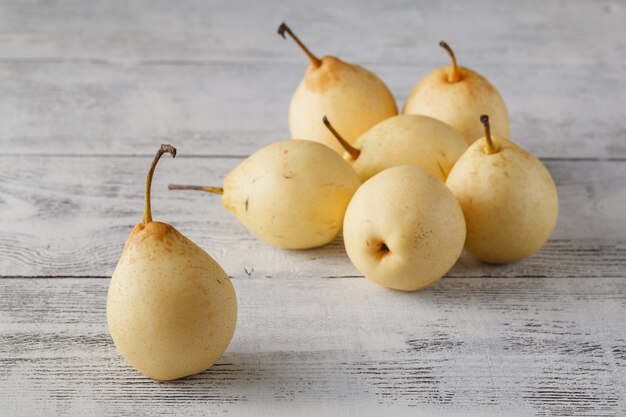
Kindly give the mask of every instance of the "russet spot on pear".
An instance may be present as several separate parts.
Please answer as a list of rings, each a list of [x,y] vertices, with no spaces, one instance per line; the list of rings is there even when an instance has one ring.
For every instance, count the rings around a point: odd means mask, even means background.
[[[163,153],[175,154],[175,149],[169,145],[163,145],[154,160],[147,177],[144,216],[143,222],[135,227],[127,240],[110,282],[107,299],[107,320],[109,331],[118,350],[128,362],[146,376],[156,380],[170,380],[201,372],[212,366],[222,355],[232,339],[237,319],[237,302],[235,292],[228,276],[216,261],[198,246],[170,225],[152,220],[150,200],[151,181],[157,162]]]
[[[503,137],[491,135],[489,117],[483,115],[481,119],[485,128],[485,135],[470,146],[451,171],[446,183],[462,206],[467,225],[466,249],[474,256],[483,261],[493,263],[506,263],[520,260],[533,254],[545,244],[556,226],[559,208],[557,190],[551,175],[542,163],[531,154]]]
[[[347,209],[344,221],[344,241],[347,254],[354,265],[365,277],[385,287],[406,291],[419,290],[439,280],[456,262],[462,251],[466,232],[462,209],[458,202],[443,182],[430,173],[411,165],[405,165],[390,168],[374,176],[364,183],[355,194]]]
[[[504,101],[495,87],[485,78],[473,70],[458,66],[452,49],[444,42],[439,43],[449,53],[452,63],[450,67],[439,68],[426,75],[413,89],[406,100],[403,111],[404,114],[421,114],[441,120],[459,131],[470,145],[482,136],[482,129],[476,122],[482,114],[489,114],[493,124],[495,134],[504,137],[509,137],[510,130],[508,113]]]
[[[292,98],[289,109],[289,125],[292,138],[310,140],[320,142],[341,154],[343,150],[323,124],[322,117],[326,115],[336,122],[345,139],[352,143],[362,134],[377,123],[398,113],[394,97],[382,80],[365,68],[345,62],[335,56],[325,56],[320,59],[313,55],[283,22],[278,31],[284,38],[286,33],[292,37],[310,59],[311,63],[306,71],[305,76],[298,86]]]
[[[222,204],[247,228],[259,238],[276,247],[288,249],[305,249],[324,245],[332,241],[341,230],[345,209],[361,182],[357,174],[336,152],[317,142],[302,140],[285,140],[276,142],[257,151],[245,160],[225,177],[223,188],[195,186],[170,185],[170,189],[193,189],[222,194]]]
[[[350,162],[363,181],[390,167],[401,165],[412,165],[427,171],[444,181],[455,163],[468,147],[467,143],[460,133],[448,125],[436,119],[427,116],[417,115],[398,115],[378,123],[358,138],[354,145],[349,144],[330,122],[328,118],[324,117],[324,123],[346,151],[343,158]]]

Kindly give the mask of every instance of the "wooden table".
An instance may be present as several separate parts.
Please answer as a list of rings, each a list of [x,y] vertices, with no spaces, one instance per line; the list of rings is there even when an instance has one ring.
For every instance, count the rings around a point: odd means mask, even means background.
[[[458,415],[623,415],[626,402],[626,1],[505,2],[482,0],[474,2],[380,1],[251,2],[191,0],[179,1],[94,1],[72,0],[23,2],[4,0],[0,4],[0,412],[2,416],[101,415],[343,415],[347,416]],[[560,219],[552,239],[539,253],[519,263],[497,267],[482,264],[465,255],[439,284],[419,293],[400,293],[381,288],[363,279],[345,256],[341,238],[321,249],[300,252],[276,250],[254,238],[211,195],[167,192],[167,182],[220,184],[223,176],[253,150],[286,137],[288,102],[308,63],[292,42],[281,40],[275,29],[285,19],[316,54],[332,53],[372,69],[388,83],[400,104],[420,77],[449,61],[436,42],[445,38],[455,49],[460,63],[483,72],[500,90],[510,109],[513,139],[543,159],[559,187]],[[105,323],[105,300],[109,279],[131,227],[141,220],[144,177],[154,151],[164,141],[178,147],[179,158],[160,163],[153,188],[154,219],[169,222],[212,254],[233,278],[240,305],[237,331],[225,356],[210,371],[173,383],[156,383],[140,375],[122,360],[112,343]]]

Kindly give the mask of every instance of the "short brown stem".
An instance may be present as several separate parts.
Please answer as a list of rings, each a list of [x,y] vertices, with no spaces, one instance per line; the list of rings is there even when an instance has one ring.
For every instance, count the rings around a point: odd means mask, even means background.
[[[489,119],[488,115],[482,115],[480,118],[481,123],[484,125],[485,131],[485,135],[487,146],[487,152],[488,154],[492,154],[498,151],[498,150],[492,139],[490,131],[490,126]]]
[[[460,80],[460,76],[458,67],[456,59],[454,53],[448,44],[444,41],[440,41],[439,46],[445,49],[448,53],[451,59],[451,68],[450,72],[448,76],[448,82],[454,83]]]
[[[224,189],[221,187],[198,186],[190,185],[185,185],[169,184],[168,187],[169,190],[192,190],[209,192],[209,193],[222,195],[224,193]]]
[[[347,151],[353,160],[356,160],[360,155],[360,150],[354,147],[341,136],[335,129],[330,122],[326,116],[323,117],[323,122],[325,125],[335,137],[346,151]]]
[[[278,27],[278,32],[282,37],[286,39],[285,33],[289,34],[292,39],[296,42],[309,58],[313,66],[319,67],[321,64],[321,60],[314,55],[300,40],[291,30],[284,22]]]
[[[152,180],[156,166],[161,157],[164,153],[168,153],[172,155],[172,157],[176,157],[176,149],[171,145],[167,144],[163,144],[157,152],[153,160],[146,178],[145,195],[144,210],[143,223],[146,224],[152,222],[151,203],[151,188]]]

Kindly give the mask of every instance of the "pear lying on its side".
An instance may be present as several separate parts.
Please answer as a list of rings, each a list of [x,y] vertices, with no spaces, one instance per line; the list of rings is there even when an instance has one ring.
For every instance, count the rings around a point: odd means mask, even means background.
[[[144,220],[133,229],[125,245],[110,282],[107,301],[107,320],[110,333],[116,346],[124,358],[144,375],[156,380],[170,380],[201,372],[209,368],[220,358],[232,339],[237,320],[237,302],[234,289],[227,275],[214,259],[170,225],[152,220],[150,202],[150,192],[152,176],[158,159],[165,151],[175,155],[175,149],[169,145],[163,145],[155,158],[147,178]]]
[[[413,166],[406,165],[390,168],[374,176],[364,183],[355,194],[346,211],[343,234],[347,254],[357,269],[370,280],[387,287],[407,291],[419,290],[437,281],[452,267],[459,257],[465,240],[465,223],[460,205],[444,183],[430,173]]]
[[[482,136],[482,129],[476,125],[476,120],[483,114],[489,114],[497,128],[494,132],[498,135],[509,138],[509,116],[504,102],[496,88],[485,78],[471,69],[457,66],[455,57],[450,47],[444,42],[439,43],[450,55],[452,62],[452,66],[439,68],[431,72],[416,85],[408,97],[404,107],[403,114],[420,114],[430,116],[443,121],[459,131],[466,139],[469,145]]]
[[[485,126],[485,136],[474,143],[458,161],[452,170],[447,180],[447,184],[462,206],[467,225],[466,249],[480,260],[492,263],[506,263],[516,261],[531,255],[543,246],[550,236],[557,222],[559,205],[556,186],[550,174],[542,163],[534,156],[507,139],[497,136],[491,136],[488,116],[482,116],[481,120]]]
[[[292,138],[319,141],[342,155],[343,150],[323,124],[322,117],[326,115],[337,123],[337,127],[351,144],[362,134],[377,123],[398,113],[394,97],[385,84],[375,74],[360,66],[347,63],[333,56],[325,56],[319,59],[309,51],[283,22],[278,31],[284,38],[286,33],[290,35],[309,57],[311,64],[307,70],[305,76],[294,93],[289,110],[289,125]]]
[[[401,165],[412,165],[427,171],[444,181],[455,163],[467,148],[467,144],[463,136],[457,131],[443,122],[427,116],[415,115],[398,115],[382,121],[370,129],[358,138],[354,146],[349,145],[324,116],[324,123],[335,136],[339,142],[346,150],[343,158],[350,162],[363,181],[390,167]]]
[[[339,155],[329,148],[317,142],[302,140],[287,140],[274,143],[257,151],[226,176],[223,188],[191,186],[170,185],[170,189],[193,189],[223,194],[222,203],[245,226],[258,237],[276,247],[290,249],[305,249],[324,245],[333,240],[340,230],[347,205],[361,183],[357,174]]]

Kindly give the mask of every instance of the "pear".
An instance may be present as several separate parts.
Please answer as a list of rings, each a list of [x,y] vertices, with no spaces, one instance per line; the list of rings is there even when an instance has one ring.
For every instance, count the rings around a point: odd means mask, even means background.
[[[446,183],[462,206],[467,224],[466,249],[480,260],[492,263],[506,263],[516,261],[531,255],[544,245],[549,238],[557,222],[559,205],[556,186],[550,174],[542,163],[531,154],[503,137],[491,135],[488,115],[483,115],[481,119],[485,130],[485,136],[470,146],[451,171]]]
[[[303,140],[287,140],[274,143],[259,150],[244,161],[225,177],[223,188],[179,185],[170,184],[169,189],[190,189],[222,194],[222,205],[256,236],[274,246],[287,249],[303,249],[321,246],[333,240],[341,229],[346,208],[352,196],[361,183],[357,174],[337,153],[320,143]]]
[[[420,114],[430,116],[445,122],[462,133],[469,145],[482,136],[482,130],[476,123],[481,114],[489,114],[496,128],[493,133],[505,137],[509,137],[509,116],[504,102],[496,88],[485,78],[479,74],[467,68],[457,66],[456,58],[451,48],[443,40],[439,45],[446,50],[450,56],[452,63],[450,67],[442,67],[431,72],[416,85],[405,102],[403,113],[408,114]]]
[[[237,321],[237,303],[234,289],[226,273],[212,257],[170,225],[152,220],[150,198],[152,177],[157,163],[163,153],[169,153],[174,157],[177,151],[170,145],[162,145],[151,166],[146,180],[144,218],[132,231],[125,245],[109,286],[106,311],[109,330],[115,344],[124,358],[141,373],[155,380],[170,380],[201,372],[212,366],[222,355],[232,338]]]
[[[385,84],[375,74],[360,66],[347,63],[334,56],[325,56],[320,59],[313,55],[293,33],[284,22],[279,28],[278,33],[285,38],[285,33],[289,34],[310,59],[311,63],[291,100],[289,111],[289,125],[292,138],[313,140],[325,144],[340,154],[344,153],[342,148],[322,123],[322,116],[327,115],[338,123],[337,127],[343,134],[346,140],[352,143],[362,134],[377,123],[398,113],[394,97]]]
[[[457,131],[448,125],[431,117],[418,115],[397,115],[380,122],[359,137],[353,146],[346,141],[334,128],[325,116],[323,122],[346,151],[343,156],[352,166],[363,181],[388,168],[399,165],[412,165],[425,170],[436,176],[445,182],[446,178],[452,167],[468,146],[463,136]]]
[[[343,232],[345,247],[348,255],[355,267],[370,280],[389,288],[406,291],[415,291],[434,283],[452,267],[462,252],[466,230],[462,211],[458,202],[442,181],[430,173],[409,164],[390,168],[374,176],[364,183],[355,194],[346,211]]]

